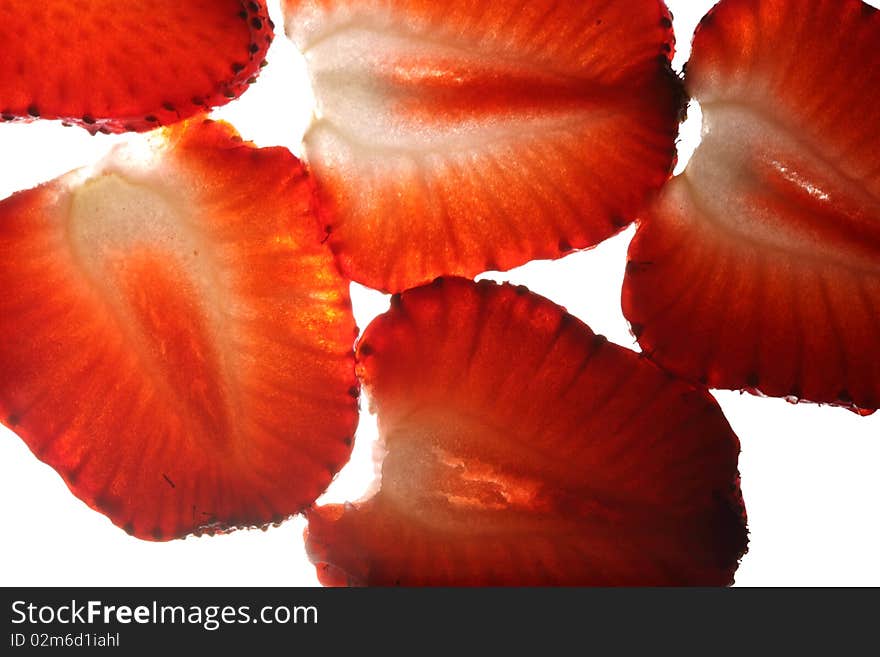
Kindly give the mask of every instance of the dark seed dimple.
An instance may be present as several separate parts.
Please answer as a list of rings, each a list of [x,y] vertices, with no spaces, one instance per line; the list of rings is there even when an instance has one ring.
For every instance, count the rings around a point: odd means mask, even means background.
[[[148,115],[145,117],[145,121],[150,123],[154,123],[158,122],[158,118],[153,115]]]
[[[654,263],[650,261],[641,261],[631,260],[627,262],[626,269],[626,274],[634,274],[644,272]]]
[[[661,67],[669,65],[669,60],[668,53],[663,51],[657,55],[656,60]]]
[[[716,9],[712,9],[701,19],[697,26],[697,30],[707,27],[715,23],[717,15]]]
[[[359,353],[364,356],[369,356],[373,354],[374,350],[372,346],[367,343],[363,343],[359,348]]]
[[[249,46],[249,52],[253,54],[257,53],[259,50],[259,46],[255,43],[251,43]]]
[[[259,30],[261,30],[263,26],[262,20],[257,17],[255,17],[251,19],[251,25],[254,29]]]
[[[753,372],[749,374],[746,378],[746,383],[749,388],[754,388],[754,389],[758,388],[759,384],[759,378],[757,374]]]
[[[94,507],[106,511],[113,512],[119,507],[111,498],[100,496],[93,499]]]
[[[33,105],[30,105],[27,110],[28,113],[31,117],[38,118],[40,117],[40,112],[37,106]]]
[[[6,421],[7,426],[12,427],[17,426],[20,422],[20,417],[16,414],[10,414]]]
[[[244,65],[236,62],[231,65],[231,68],[234,74],[237,74],[243,71],[245,67]]]
[[[90,115],[87,114],[82,117],[83,124],[84,123],[88,125],[92,125],[95,123],[95,119]]]
[[[357,386],[353,386],[349,388],[348,392],[349,396],[350,396],[356,399],[360,397],[360,391],[358,387]]]

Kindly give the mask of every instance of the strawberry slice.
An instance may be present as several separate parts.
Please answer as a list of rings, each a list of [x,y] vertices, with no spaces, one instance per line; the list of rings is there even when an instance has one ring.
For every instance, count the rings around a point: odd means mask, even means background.
[[[697,32],[686,78],[687,89],[702,104],[704,139],[684,173],[665,188],[633,240],[623,297],[624,310],[644,351],[670,372],[717,388],[743,389],[768,395],[842,405],[864,413],[880,406],[880,150],[876,137],[880,118],[880,13],[858,0],[823,0],[806,4],[795,0],[723,0],[703,21]]]
[[[319,109],[305,139],[306,154],[319,186],[329,242],[346,274],[358,282],[387,291],[399,291],[450,273],[469,277],[488,269],[509,269],[536,258],[558,258],[574,248],[592,247],[628,225],[648,194],[666,182],[674,159],[681,100],[679,80],[669,71],[674,41],[669,13],[661,0],[553,0],[480,2],[475,0],[284,0],[287,34],[305,54]]]
[[[308,512],[307,551],[326,585],[644,585],[728,585],[746,546],[745,517],[738,485],[738,441],[713,399],[704,391],[676,381],[637,354],[607,342],[561,308],[523,288],[451,278],[395,296],[390,311],[370,324],[358,346],[359,373],[377,414],[385,454],[378,493],[357,505],[319,507]]]
[[[313,192],[300,163],[284,148],[259,149],[243,142],[228,125],[195,120],[150,136],[151,147],[118,148],[92,171],[78,171],[0,203],[0,420],[21,436],[36,455],[59,472],[75,495],[138,538],[159,540],[277,522],[311,504],[349,457],[357,413],[352,317],[346,282],[339,275],[312,211]]]
[[[95,132],[143,131],[173,123],[239,97],[255,79],[274,35],[264,0],[124,0],[89,0],[74,3],[69,0],[4,0],[0,9],[0,111],[3,121],[38,118],[59,119]]]

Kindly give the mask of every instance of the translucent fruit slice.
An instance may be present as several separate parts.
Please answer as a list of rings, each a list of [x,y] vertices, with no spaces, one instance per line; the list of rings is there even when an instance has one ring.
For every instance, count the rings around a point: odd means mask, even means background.
[[[378,289],[397,292],[444,274],[471,276],[488,269],[509,269],[536,258],[557,258],[574,248],[592,247],[632,222],[645,197],[667,181],[674,158],[681,102],[680,85],[668,66],[674,43],[669,12],[660,0],[532,0],[461,0],[284,0],[287,34],[306,56],[318,106],[317,117],[304,139],[307,156],[319,186],[329,241],[345,272],[357,281]]]
[[[299,162],[284,148],[259,149],[243,142],[228,125],[196,120],[159,132],[139,147],[118,148],[93,170],[77,171],[0,203],[0,420],[21,436],[36,455],[58,471],[75,495],[139,538],[164,540],[195,533],[277,522],[313,503],[348,458],[357,417],[353,343],[354,326],[347,290],[313,216],[311,187]]]
[[[0,115],[4,121],[39,118],[59,119],[95,132],[144,131],[175,122],[240,97],[258,73],[274,34],[264,0],[79,0],[5,0],[0,7]]]
[[[337,585],[728,585],[746,546],[745,516],[738,484],[738,440],[709,394],[674,380],[635,353],[609,343],[558,306],[521,288],[447,278],[395,297],[392,309],[369,325],[358,347],[359,373],[376,412],[385,454],[377,493],[356,504],[319,507],[308,512],[307,549],[323,583]]]
[[[644,351],[670,372],[717,388],[746,389],[768,395],[836,404],[867,412],[880,406],[880,186],[880,48],[880,12],[857,0],[821,0],[809,3],[792,0],[723,0],[703,21],[697,31],[686,77],[687,90],[702,104],[704,138],[684,173],[666,187],[633,239],[622,307]]]

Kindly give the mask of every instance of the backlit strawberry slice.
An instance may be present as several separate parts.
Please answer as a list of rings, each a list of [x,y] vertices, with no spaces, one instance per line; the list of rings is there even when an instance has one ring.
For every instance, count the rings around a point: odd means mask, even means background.
[[[358,347],[359,373],[376,411],[385,454],[378,493],[354,505],[318,507],[308,513],[307,549],[323,583],[331,585],[723,585],[729,583],[747,542],[737,471],[739,443],[715,402],[704,392],[674,380],[635,353],[609,343],[559,307],[523,288],[452,278],[396,296],[390,311],[370,324]]]
[[[718,388],[745,389],[769,395],[843,405],[864,412],[880,406],[880,135],[880,13],[857,0],[724,0],[704,19],[697,32],[686,79],[688,91],[702,104],[704,139],[684,173],[667,186],[633,240],[622,305],[645,352],[674,373]]]
[[[370,287],[396,292],[446,274],[471,276],[488,269],[509,269],[536,258],[556,258],[573,249],[593,246],[629,225],[646,196],[666,182],[674,157],[680,107],[680,85],[668,67],[674,43],[669,12],[660,0],[613,2],[602,0],[451,0],[285,0],[287,34],[306,56],[318,106],[317,116],[305,138],[306,152],[320,189],[329,241],[347,274]]]
[[[272,39],[273,31],[264,0],[87,0],[73,3],[69,0],[5,0],[0,5],[0,114],[5,121],[37,118],[60,119],[95,132],[144,131],[203,112],[208,107],[221,105],[242,94],[258,73]]]
[[[355,328],[345,281],[340,277],[311,210],[312,191],[300,163],[284,148],[259,149],[243,142],[228,125],[195,120],[155,134],[139,147],[119,148],[93,170],[78,171],[0,202],[0,420],[19,434],[38,457],[56,469],[76,495],[137,537],[158,540],[279,521],[313,503],[348,457],[357,417],[353,343]]]

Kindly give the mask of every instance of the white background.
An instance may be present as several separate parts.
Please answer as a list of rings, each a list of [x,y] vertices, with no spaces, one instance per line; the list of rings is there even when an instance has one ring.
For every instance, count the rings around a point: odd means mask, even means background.
[[[846,410],[720,392],[716,395],[742,443],[740,469],[750,523],[751,545],[737,575],[737,585],[880,585],[880,477],[880,414],[862,419]],[[38,461],[14,434],[0,428],[0,585],[317,585],[313,569],[305,557],[301,536],[305,521],[298,517],[277,528],[159,543],[135,540],[74,497],[53,470]],[[617,343],[637,349],[622,316],[619,297],[631,229],[589,252],[577,253],[557,262],[537,262],[494,278],[524,284],[560,304]],[[277,37],[258,85],[215,114],[232,122],[245,137],[262,145],[286,145],[298,154],[300,137],[308,122],[313,104],[300,56],[283,36]],[[39,122],[29,125],[0,125],[0,198],[52,178],[68,170],[94,162],[113,145],[130,137],[92,137],[80,129]],[[359,498],[372,477],[371,442],[375,436],[375,422],[364,413],[353,459],[325,495],[326,502]],[[710,0],[670,0],[679,42],[676,68],[686,60],[695,23],[714,3]],[[353,285],[352,293],[358,324],[363,327],[388,305],[384,296]],[[699,112],[693,110],[681,143],[682,166],[699,139]],[[276,25],[283,26],[277,0],[269,2]]]

